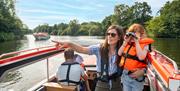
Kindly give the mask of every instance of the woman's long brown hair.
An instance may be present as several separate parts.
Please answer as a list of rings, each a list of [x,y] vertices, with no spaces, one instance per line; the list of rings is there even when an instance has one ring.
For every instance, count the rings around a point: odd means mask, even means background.
[[[105,42],[101,44],[100,49],[101,56],[101,60],[105,61],[104,62],[104,63],[108,63],[109,56],[108,58],[109,50],[109,46],[107,36],[105,36]],[[118,50],[122,44],[123,43],[123,39],[124,35],[123,28],[120,26],[116,25],[112,25],[107,29],[106,34],[109,30],[114,29],[115,29],[118,35],[119,39],[116,46],[116,51],[118,51]],[[116,61],[117,63],[120,59],[120,55],[119,57],[117,53],[116,52],[117,57]]]

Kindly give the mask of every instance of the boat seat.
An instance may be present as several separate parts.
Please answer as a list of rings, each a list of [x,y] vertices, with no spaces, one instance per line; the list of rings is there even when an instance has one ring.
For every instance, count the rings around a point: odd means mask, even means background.
[[[97,76],[97,72],[92,70],[87,70],[88,79],[90,80],[94,80]]]
[[[71,86],[63,85],[53,82],[48,82],[42,85],[46,86],[45,87],[45,91],[77,91],[77,87],[75,86]]]

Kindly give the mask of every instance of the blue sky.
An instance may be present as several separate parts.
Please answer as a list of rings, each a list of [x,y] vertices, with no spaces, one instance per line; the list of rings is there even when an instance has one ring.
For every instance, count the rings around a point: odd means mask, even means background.
[[[69,21],[75,19],[79,20],[79,23],[92,21],[96,21],[101,22],[105,17],[111,15],[109,14],[113,14],[114,6],[118,4],[125,4],[130,6],[134,4],[135,1],[141,2],[146,1],[151,7],[153,17],[154,16],[155,16],[158,10],[164,5],[166,1],[173,1],[171,0],[16,0],[16,12],[18,16],[23,22],[25,24],[31,29],[32,29],[41,24],[47,23],[50,25],[57,24],[62,22],[65,23],[69,23]]]

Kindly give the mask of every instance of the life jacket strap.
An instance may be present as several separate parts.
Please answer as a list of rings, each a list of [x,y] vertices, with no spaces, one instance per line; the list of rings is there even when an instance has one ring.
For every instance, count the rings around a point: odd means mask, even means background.
[[[76,85],[80,84],[80,81],[76,82],[76,81],[64,79],[65,80],[60,80],[57,82],[66,82],[69,83],[67,84],[72,83]]]
[[[142,63],[146,64],[145,60],[138,60],[140,59],[136,56],[135,56],[128,54],[122,53],[122,57],[123,56],[127,58],[135,60]]]

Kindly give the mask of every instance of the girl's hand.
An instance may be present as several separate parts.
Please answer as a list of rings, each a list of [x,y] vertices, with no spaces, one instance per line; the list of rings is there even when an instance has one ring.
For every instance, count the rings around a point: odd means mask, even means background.
[[[126,43],[126,44],[130,41],[131,37],[132,36],[124,36],[124,43]]]
[[[133,36],[133,39],[135,43],[139,43],[139,39],[138,38],[134,38]]]

